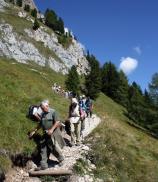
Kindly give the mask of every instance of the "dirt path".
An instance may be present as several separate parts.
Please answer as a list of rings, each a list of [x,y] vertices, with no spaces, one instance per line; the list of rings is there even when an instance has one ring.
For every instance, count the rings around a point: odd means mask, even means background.
[[[75,164],[77,159],[82,158],[82,154],[89,150],[89,147],[83,144],[79,145],[81,146],[72,146],[74,147],[65,146],[63,150],[63,154],[65,158],[65,159],[62,166],[60,167],[57,165],[53,166],[53,168],[50,168],[46,170],[57,169],[72,169],[74,164]],[[28,171],[32,168],[33,171],[36,166],[30,161],[25,169],[21,168],[13,168],[13,169],[10,173],[6,175],[6,179],[5,182],[40,182],[40,180],[39,178],[29,177]],[[86,118],[85,123],[85,130],[83,134],[83,137],[85,137],[90,133],[91,133],[93,129],[97,127],[97,126],[100,122],[101,121],[100,118],[95,115],[93,115],[92,118]],[[55,161],[57,159],[52,156],[51,155],[50,159]],[[70,136],[66,135],[66,138],[70,140]],[[64,134],[65,136],[65,133]]]

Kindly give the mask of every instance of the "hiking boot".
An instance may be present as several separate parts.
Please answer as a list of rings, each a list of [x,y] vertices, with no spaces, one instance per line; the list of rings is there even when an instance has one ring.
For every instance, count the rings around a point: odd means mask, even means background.
[[[36,168],[35,167],[35,171],[45,170],[49,168],[47,167],[42,167],[40,166]]]
[[[75,144],[76,143],[72,142],[70,143],[69,144],[70,148],[71,147],[75,146]]]
[[[81,144],[82,143],[78,142],[77,141],[76,146],[80,146]]]
[[[61,162],[59,162],[58,166],[61,167],[65,164],[64,163],[62,160]]]

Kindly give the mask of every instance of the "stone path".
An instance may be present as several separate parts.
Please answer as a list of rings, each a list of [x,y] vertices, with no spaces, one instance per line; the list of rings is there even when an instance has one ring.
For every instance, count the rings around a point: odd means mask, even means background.
[[[87,152],[88,150],[89,152],[89,147],[83,144],[79,145],[81,146],[76,146],[70,147],[68,146],[64,147],[63,152],[65,159],[62,166],[60,167],[57,165],[54,166],[53,169],[72,169],[74,164],[75,164],[77,159],[82,158],[82,154]],[[10,173],[6,175],[6,179],[5,182],[40,182],[40,180],[39,178],[29,177],[28,171],[31,169],[32,171],[37,166],[31,161],[29,161],[28,164],[25,169],[19,168],[13,168],[13,169]],[[85,125],[85,130],[83,134],[83,137],[85,137],[90,133],[91,133],[94,128],[101,122],[100,118],[95,115],[93,115],[92,118],[86,118]],[[57,159],[52,156],[50,156],[50,159],[54,161]],[[64,134],[65,137],[70,140],[70,136]],[[46,170],[50,170],[53,168],[50,168]]]

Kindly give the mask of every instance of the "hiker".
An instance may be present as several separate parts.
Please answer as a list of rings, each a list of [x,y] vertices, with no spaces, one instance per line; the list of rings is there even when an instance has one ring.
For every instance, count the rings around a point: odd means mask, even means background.
[[[44,133],[43,136],[43,142],[42,140],[40,155],[41,153],[41,158],[40,165],[42,165],[35,170],[43,170],[48,168],[48,159],[49,153],[53,153],[53,154],[58,160],[60,165],[61,165],[63,160],[64,160],[64,157],[61,150],[65,145],[65,143],[61,135],[61,133],[59,129],[60,124],[61,125],[56,111],[55,110],[50,108],[49,105],[49,101],[47,100],[45,100],[41,102],[41,105],[42,113],[39,125],[37,126],[35,130],[32,131],[29,135],[29,137],[31,137],[36,133],[38,129],[42,128]]]
[[[80,145],[80,137],[81,123],[79,109],[79,105],[77,99],[73,97],[72,99],[71,97],[71,103],[69,107],[69,117],[71,132],[71,144],[73,147],[76,143],[76,145]]]
[[[86,108],[85,101],[86,103],[85,95],[81,96],[80,95],[79,102],[80,111],[81,123],[81,137],[83,134],[83,132],[85,128],[85,124],[86,112]]]
[[[90,116],[90,119],[92,117],[92,113],[93,105],[92,101],[89,96],[88,96],[85,103],[86,107],[87,118],[88,117]]]

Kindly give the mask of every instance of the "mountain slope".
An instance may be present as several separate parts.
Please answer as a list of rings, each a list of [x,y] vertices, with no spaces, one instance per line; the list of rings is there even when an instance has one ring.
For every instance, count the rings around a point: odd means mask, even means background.
[[[84,52],[81,44],[74,40],[72,44],[67,49],[58,43],[57,35],[47,27],[41,24],[41,28],[37,31],[32,31],[33,19],[30,15],[23,12],[21,8],[16,7],[10,4],[5,4],[3,0],[0,0],[0,88],[0,167],[8,171],[11,166],[11,162],[8,154],[23,152],[31,153],[34,147],[34,143],[27,138],[27,132],[36,125],[29,121],[25,116],[29,105],[38,103],[42,100],[48,98],[52,106],[56,108],[63,120],[67,117],[69,101],[53,93],[51,88],[53,83],[57,83],[64,87],[65,78],[61,73],[65,74],[72,65],[77,65],[79,73],[86,73],[88,67],[88,63],[84,56]],[[95,112],[101,117],[102,122],[98,128],[87,138],[87,142],[91,143],[92,149],[89,154],[89,159],[97,166],[93,171],[94,175],[100,178],[104,181],[137,182],[158,182],[158,141],[144,132],[129,125],[130,121],[125,115],[126,109],[117,104],[101,93],[94,105]]]
[[[92,134],[88,141],[91,142],[93,150],[90,155],[90,159],[96,164],[96,170],[94,170],[95,176],[101,178],[105,180],[112,179],[115,181],[126,182],[137,182],[135,181],[144,182],[158,182],[158,140],[151,137],[151,136],[136,128],[135,128],[128,124],[130,121],[125,115],[126,110],[122,107],[114,102],[109,98],[101,94],[95,105],[96,111],[102,118],[102,123]]]
[[[98,177],[105,181],[112,179],[115,181],[125,182],[129,181],[152,182],[158,181],[158,141],[145,133],[131,126],[127,123],[128,119],[124,116],[125,109],[111,100],[111,99],[101,94],[100,96],[94,104],[95,112],[101,117],[102,122],[98,128],[87,138],[87,142],[92,144],[92,150],[87,157],[96,165],[96,169],[92,171],[98,179]],[[59,83],[62,87],[64,84],[64,77],[51,70],[33,64],[27,65],[16,62],[12,60],[8,60],[4,59],[0,59],[0,108],[1,106],[0,115],[0,151],[6,151],[10,153],[17,153],[21,152],[32,153],[35,144],[27,138],[27,132],[36,125],[30,121],[25,117],[29,104],[39,103],[43,99],[48,98],[52,106],[56,109],[64,120],[67,116],[69,101],[59,96],[52,92],[51,87],[54,82]],[[0,156],[0,166],[7,170],[11,167],[11,163],[8,157],[4,154]]]
[[[57,109],[63,119],[67,116],[68,101],[54,94],[51,87],[55,82],[63,86],[64,81],[64,77],[61,75],[56,73],[49,69],[43,68],[36,65],[26,65],[18,63],[12,60],[0,59],[0,108],[1,106],[0,115],[0,152],[5,150],[10,153],[15,153],[24,151],[28,153],[32,150],[34,146],[32,141],[29,141],[27,137],[27,132],[35,125],[26,118],[27,109],[29,105],[34,104],[39,104],[41,100],[48,98],[53,106]],[[0,155],[0,164],[3,168],[7,169],[9,160],[4,160],[5,155]]]

